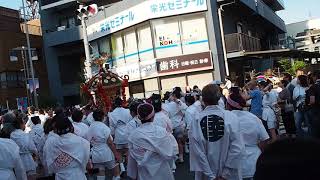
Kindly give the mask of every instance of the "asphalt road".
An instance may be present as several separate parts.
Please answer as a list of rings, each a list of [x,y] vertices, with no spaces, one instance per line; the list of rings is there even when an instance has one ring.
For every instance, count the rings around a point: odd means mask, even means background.
[[[189,157],[187,156],[185,156],[184,159],[185,160],[183,164],[177,164],[177,168],[175,174],[174,173],[175,177],[175,180],[194,180],[194,173],[192,173],[190,172],[189,163]]]

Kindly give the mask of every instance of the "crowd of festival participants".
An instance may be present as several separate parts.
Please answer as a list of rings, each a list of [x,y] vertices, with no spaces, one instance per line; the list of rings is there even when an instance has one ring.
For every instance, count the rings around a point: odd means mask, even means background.
[[[68,109],[60,108],[44,110],[30,107],[26,114],[18,110],[5,113],[1,117],[0,160],[0,179],[12,180],[39,179],[69,179],[73,180],[92,179],[101,180],[111,176],[113,180],[122,178],[142,180],[173,180],[178,165],[188,160],[190,164],[190,171],[194,172],[194,178],[198,180],[305,179],[317,179],[318,171],[313,164],[319,159],[320,117],[320,72],[303,75],[303,71],[297,70],[297,76],[293,78],[290,74],[283,74],[282,80],[278,84],[273,83],[266,77],[258,77],[251,80],[242,88],[235,86],[228,78],[224,84],[219,81],[214,81],[206,86],[201,90],[196,86],[183,92],[179,86],[163,95],[155,94],[146,99],[129,99],[127,107],[123,107],[123,100],[119,97],[114,99],[112,112],[106,112],[88,105],[81,108],[72,107]],[[285,133],[279,131],[280,122],[285,128]]]

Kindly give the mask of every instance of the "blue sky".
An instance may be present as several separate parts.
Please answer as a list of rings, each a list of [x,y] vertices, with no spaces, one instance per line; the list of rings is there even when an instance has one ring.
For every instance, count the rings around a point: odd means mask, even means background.
[[[320,0],[284,0],[286,9],[277,13],[285,20],[286,24],[301,21],[308,19],[310,18],[308,17],[314,18],[319,17],[320,19]],[[17,9],[22,6],[21,5],[21,0],[0,0],[0,6],[3,6],[15,9]]]

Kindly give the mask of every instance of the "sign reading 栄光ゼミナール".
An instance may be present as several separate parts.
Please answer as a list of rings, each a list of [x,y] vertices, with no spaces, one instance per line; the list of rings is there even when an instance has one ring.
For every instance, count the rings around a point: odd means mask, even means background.
[[[87,30],[88,36],[96,32],[104,32],[106,35],[118,31],[147,20],[157,18],[169,16],[189,13],[203,11],[207,10],[207,5],[206,0],[147,0],[143,2],[126,10],[109,17],[91,25],[87,26]]]
[[[175,72],[174,73],[180,72],[193,71],[197,69],[208,69],[212,68],[211,52],[204,52],[203,53],[199,53],[186,55],[172,57],[157,59],[157,70],[159,74]]]

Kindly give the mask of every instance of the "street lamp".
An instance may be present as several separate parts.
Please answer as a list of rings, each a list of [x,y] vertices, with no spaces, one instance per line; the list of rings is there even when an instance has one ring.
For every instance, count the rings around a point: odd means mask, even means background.
[[[27,42],[28,55],[30,64],[31,71],[31,75],[33,83],[33,87],[34,97],[35,107],[38,108],[38,102],[36,89],[35,84],[34,70],[32,61],[32,57],[30,43],[28,27],[27,22],[25,8],[24,0],[22,0],[22,6],[24,17],[24,24],[26,32],[25,31]]]

